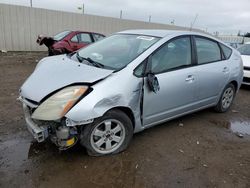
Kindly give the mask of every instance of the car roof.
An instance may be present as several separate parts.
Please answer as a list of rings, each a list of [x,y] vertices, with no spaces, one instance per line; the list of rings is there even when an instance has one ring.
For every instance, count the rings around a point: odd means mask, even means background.
[[[98,34],[104,36],[106,36],[104,34],[90,31],[82,31],[78,30],[74,30],[70,32],[79,33],[87,33]]]
[[[139,29],[137,30],[127,30],[119,32],[117,33],[127,34],[131,34],[146,35],[158,37],[165,37],[172,34],[178,34],[182,35],[187,34],[191,34],[204,35],[204,34],[196,32],[189,31],[177,30],[159,30],[161,29],[153,30],[148,29],[142,30],[143,29]]]

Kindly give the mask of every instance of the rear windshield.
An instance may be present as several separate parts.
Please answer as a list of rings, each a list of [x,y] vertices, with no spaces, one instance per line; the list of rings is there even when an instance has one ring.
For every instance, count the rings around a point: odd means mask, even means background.
[[[69,31],[63,31],[63,32],[56,34],[53,38],[54,40],[59,41],[63,39],[65,37],[71,32]]]
[[[238,48],[238,50],[241,54],[242,55],[250,55],[250,44],[246,44],[242,45],[242,46]]]

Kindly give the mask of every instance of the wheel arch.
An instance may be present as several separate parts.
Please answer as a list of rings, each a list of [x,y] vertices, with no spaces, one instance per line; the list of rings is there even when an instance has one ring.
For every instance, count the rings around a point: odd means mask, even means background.
[[[133,111],[128,107],[120,106],[116,106],[118,107],[114,107],[106,111],[104,114],[108,112],[108,111],[115,110],[119,110],[126,114],[130,119],[132,123],[133,127],[134,130],[135,126],[135,117]]]
[[[236,92],[239,88],[238,87],[238,82],[235,80],[231,81],[230,83],[234,85]]]

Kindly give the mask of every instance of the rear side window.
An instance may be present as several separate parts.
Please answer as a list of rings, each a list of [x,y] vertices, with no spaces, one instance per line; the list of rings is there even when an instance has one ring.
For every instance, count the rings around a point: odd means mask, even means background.
[[[225,56],[226,59],[229,59],[232,53],[232,49],[231,49],[228,47],[222,44],[220,44],[223,52]]]
[[[93,37],[95,41],[98,41],[104,38],[104,36],[97,34],[92,34]]]
[[[219,61],[223,58],[221,58],[221,53],[220,48],[217,42],[204,38],[199,37],[195,37],[196,46],[197,52],[198,64],[204,64],[206,63]]]
[[[78,33],[79,42],[82,43],[91,43],[92,41],[90,35],[87,33],[80,33],[79,35]]]

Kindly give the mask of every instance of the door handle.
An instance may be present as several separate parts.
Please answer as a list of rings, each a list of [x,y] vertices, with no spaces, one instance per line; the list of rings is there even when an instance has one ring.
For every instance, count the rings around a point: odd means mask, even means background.
[[[192,75],[188,75],[188,77],[184,80],[188,82],[189,81],[193,81],[194,80],[194,76]]]
[[[225,73],[229,72],[229,68],[228,67],[224,67],[223,70],[224,74]]]

